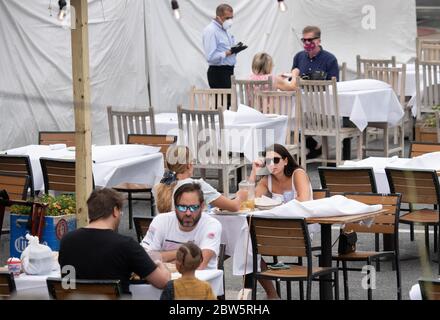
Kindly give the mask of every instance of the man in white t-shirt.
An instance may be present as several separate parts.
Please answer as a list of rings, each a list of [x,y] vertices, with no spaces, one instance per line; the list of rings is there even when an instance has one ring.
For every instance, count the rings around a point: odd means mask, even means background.
[[[156,216],[152,222],[146,235],[141,244],[148,251],[160,251],[163,262],[171,262],[175,260],[177,249],[184,243],[189,242],[193,242],[201,248],[203,259],[199,269],[217,269],[217,264],[216,259],[219,250],[222,228],[220,222],[216,219],[203,212],[204,201],[203,192],[199,183],[188,183],[182,185],[174,191],[173,198],[175,206],[175,212],[164,213]]]

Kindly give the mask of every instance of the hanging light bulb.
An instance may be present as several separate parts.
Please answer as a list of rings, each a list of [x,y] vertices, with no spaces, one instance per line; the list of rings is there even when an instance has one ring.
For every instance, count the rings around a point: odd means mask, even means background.
[[[172,8],[175,19],[179,20],[180,19],[180,15],[179,6],[177,0],[172,0],[171,3],[171,8]]]
[[[60,11],[59,11],[58,15],[58,19],[61,21],[63,21],[67,13],[67,5],[66,0],[59,0],[58,2]]]
[[[283,12],[287,11],[287,7],[284,1],[282,0],[277,0],[278,2],[279,9],[282,13]]]

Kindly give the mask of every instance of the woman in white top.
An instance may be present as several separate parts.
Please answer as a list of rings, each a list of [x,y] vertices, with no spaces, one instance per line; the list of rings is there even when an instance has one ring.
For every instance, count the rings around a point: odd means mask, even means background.
[[[191,182],[196,182],[200,184],[204,195],[205,204],[229,211],[234,212],[240,211],[240,205],[247,197],[246,191],[237,191],[236,198],[232,200],[222,195],[213,187],[202,179],[192,179],[193,173],[192,156],[189,149],[185,146],[170,146],[167,151],[166,157],[167,167],[168,168],[159,184],[155,185],[153,189],[153,193],[156,201],[157,211],[160,213],[171,212],[174,208],[172,201],[174,192],[180,185]]]
[[[285,202],[295,199],[299,201],[304,201],[313,200],[313,194],[310,180],[305,170],[300,167],[285,147],[279,144],[275,144],[265,151],[265,160],[259,159],[253,162],[252,171],[248,181],[255,182],[257,177],[257,171],[265,167],[267,168],[266,175],[257,184],[255,192],[255,197],[261,197],[262,195],[269,196],[273,198],[280,198]]]

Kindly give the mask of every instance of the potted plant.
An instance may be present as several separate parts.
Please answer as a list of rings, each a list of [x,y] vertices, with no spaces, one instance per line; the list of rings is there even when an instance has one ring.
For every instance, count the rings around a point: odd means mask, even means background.
[[[437,143],[438,141],[436,123],[436,119],[435,112],[440,112],[440,104],[432,107],[434,113],[427,113],[423,115],[421,120],[417,121],[415,135],[416,141],[425,142],[430,142]]]
[[[57,196],[45,194],[40,197],[35,199],[35,202],[43,203],[46,207],[42,236],[40,242],[49,246],[54,251],[59,251],[59,243],[63,235],[70,231],[76,229],[76,205],[74,195],[64,194]],[[27,241],[25,236],[29,231],[29,220],[32,209],[30,206],[13,205],[10,209],[11,234],[10,239],[10,257],[19,257],[27,245]]]

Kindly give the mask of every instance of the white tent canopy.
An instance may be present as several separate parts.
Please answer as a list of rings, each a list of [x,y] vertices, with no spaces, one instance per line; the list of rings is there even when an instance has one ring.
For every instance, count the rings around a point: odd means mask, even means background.
[[[109,143],[106,106],[111,105],[120,110],[141,108],[151,103],[157,112],[176,110],[177,104],[188,105],[188,92],[191,86],[208,87],[206,76],[207,67],[202,48],[202,30],[215,15],[215,8],[221,2],[210,0],[179,0],[182,18],[177,22],[171,13],[169,0],[89,0],[89,32],[93,144]],[[231,31],[237,39],[250,47],[239,54],[235,74],[239,77],[248,77],[253,54],[264,50],[273,56],[275,64],[275,74],[290,71],[294,54],[301,49],[301,30],[306,25],[313,24],[322,27],[322,46],[337,56],[339,63],[346,61],[350,70],[355,70],[355,56],[359,54],[366,57],[383,58],[395,55],[400,62],[407,62],[415,55],[416,21],[414,0],[324,0],[285,0],[289,10],[283,13],[279,11],[275,0],[254,1],[248,0],[232,0],[228,2],[234,7],[234,24]],[[74,124],[72,96],[70,30],[62,28],[56,17],[58,11],[56,1],[52,1],[52,17],[48,8],[50,0],[0,1],[0,121],[0,150],[37,142],[37,131],[74,130]]]

